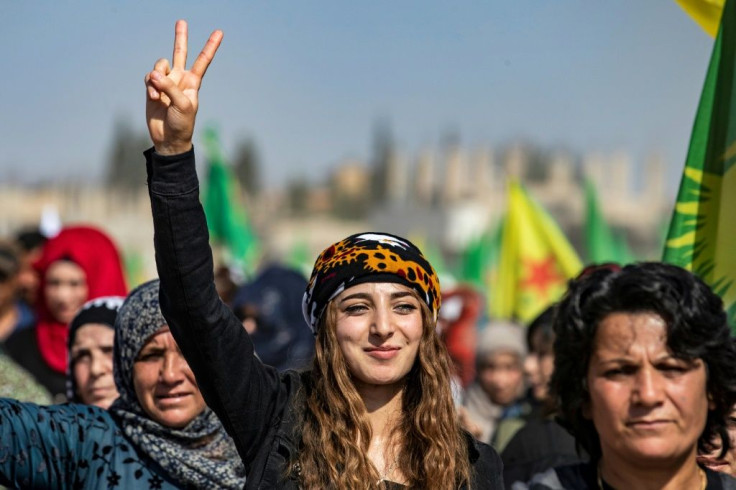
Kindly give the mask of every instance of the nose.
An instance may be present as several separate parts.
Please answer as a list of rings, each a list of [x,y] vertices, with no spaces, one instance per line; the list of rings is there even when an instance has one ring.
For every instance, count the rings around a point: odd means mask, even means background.
[[[93,353],[91,359],[90,372],[92,376],[97,377],[101,376],[111,371],[112,365],[112,361],[111,356],[104,353]]]
[[[392,314],[390,306],[386,305],[378,305],[375,309],[372,317],[370,333],[383,339],[390,337],[394,331],[394,326]]]
[[[539,370],[539,362],[538,355],[534,353],[529,353],[524,360],[523,365],[523,370],[528,379],[532,381],[536,381]]]
[[[184,373],[183,366],[185,361],[181,355],[177,352],[169,352],[164,357],[163,363],[161,367],[160,377],[162,382],[169,384],[177,384],[183,379]]]
[[[53,294],[56,301],[60,304],[65,304],[69,302],[72,295],[72,292],[70,287],[64,284],[54,286]]]
[[[632,393],[634,402],[642,406],[655,406],[663,402],[663,384],[660,375],[653,369],[642,369],[636,374],[634,388]]]

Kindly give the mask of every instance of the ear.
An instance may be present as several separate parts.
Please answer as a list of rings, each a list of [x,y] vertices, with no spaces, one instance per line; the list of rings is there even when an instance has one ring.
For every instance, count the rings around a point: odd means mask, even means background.
[[[709,411],[711,411],[715,409],[716,407],[716,405],[710,392],[707,394],[708,406]]]

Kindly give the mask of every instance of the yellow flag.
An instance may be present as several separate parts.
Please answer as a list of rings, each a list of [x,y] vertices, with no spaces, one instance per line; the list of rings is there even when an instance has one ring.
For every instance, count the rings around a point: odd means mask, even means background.
[[[566,289],[567,280],[580,272],[582,265],[575,251],[555,222],[539,204],[532,200],[523,187],[518,182],[510,182],[508,189],[508,208],[503,230],[497,278],[490,292],[490,315],[497,318],[516,319],[526,322],[530,321],[546,307],[560,298]]]
[[[725,0],[675,0],[711,37],[715,37],[718,31],[722,12]]]

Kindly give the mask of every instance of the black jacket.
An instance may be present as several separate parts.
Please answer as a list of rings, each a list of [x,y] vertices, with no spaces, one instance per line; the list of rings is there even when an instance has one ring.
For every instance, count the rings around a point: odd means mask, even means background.
[[[515,483],[511,489],[515,490],[615,490],[604,481],[598,479],[597,466],[591,463],[579,463],[579,464],[557,467],[536,475],[528,484]],[[706,480],[706,490],[736,490],[736,480],[729,475],[705,468]]]
[[[294,371],[279,372],[272,367],[262,364],[254,354],[253,344],[242,325],[227,306],[219,299],[213,281],[213,263],[205,217],[199,198],[199,188],[193,151],[174,156],[159,156],[151,149],[146,152],[149,191],[153,214],[156,261],[161,283],[160,300],[162,311],[179,346],[193,371],[206,402],[215,412],[234,441],[247,470],[247,489],[297,488],[297,481],[284,481],[287,462],[293,459],[299,443],[295,430],[303,404],[294,401],[302,384],[302,375]],[[502,464],[498,455],[492,449],[469,438],[469,456],[473,470],[472,489],[503,489]]]
[[[566,430],[553,420],[548,418],[535,417],[528,421],[512,438],[501,453],[501,457],[504,465],[504,479],[507,490],[511,488],[514,481],[527,482],[536,474],[544,471],[550,468],[584,462],[589,459],[581,448],[582,454],[577,451],[575,440]]]

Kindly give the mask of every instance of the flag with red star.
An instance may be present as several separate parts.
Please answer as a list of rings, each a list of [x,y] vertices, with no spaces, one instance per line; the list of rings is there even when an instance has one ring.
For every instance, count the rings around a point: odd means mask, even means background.
[[[529,196],[525,189],[518,182],[510,182],[508,193],[508,208],[503,230],[497,278],[490,292],[490,315],[497,318],[517,319],[527,323],[550,304],[558,300],[565,291],[567,280],[575,275],[581,270],[582,266],[577,254],[558,226],[547,212]]]

